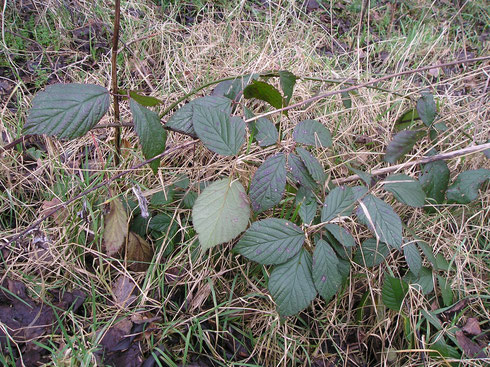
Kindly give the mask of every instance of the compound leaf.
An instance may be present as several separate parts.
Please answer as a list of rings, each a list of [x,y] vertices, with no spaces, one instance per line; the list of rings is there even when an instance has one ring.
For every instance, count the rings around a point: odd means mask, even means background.
[[[394,136],[392,141],[387,146],[384,159],[386,162],[393,163],[400,159],[413,148],[414,144],[424,135],[423,131],[419,130],[405,130],[398,133]]]
[[[328,129],[316,120],[304,120],[299,123],[293,130],[293,138],[296,142],[312,146],[330,147],[332,143],[331,135]]]
[[[392,193],[397,200],[409,206],[416,207],[423,207],[425,200],[425,193],[422,188],[422,187],[418,181],[404,174],[395,174],[397,175],[392,175],[386,178],[384,182],[384,189]]]
[[[390,251],[388,247],[384,242],[380,242],[373,238],[369,238],[364,241],[354,256],[354,261],[359,264],[368,267],[373,267],[378,265],[385,261],[389,255]]]
[[[335,294],[342,284],[343,279],[337,267],[339,263],[339,261],[335,252],[326,241],[320,239],[316,244],[313,256],[312,274],[315,287],[323,299],[328,302]]]
[[[130,101],[130,107],[136,132],[139,138],[142,148],[143,154],[146,159],[152,158],[165,150],[165,146],[167,134],[160,122],[158,114],[148,109],[137,102],[133,98]],[[151,162],[150,166],[155,174],[160,162],[160,158]]]
[[[289,171],[292,176],[296,182],[308,189],[314,190],[317,186],[316,183],[309,173],[308,170],[303,162],[300,157],[292,153],[288,157],[288,163]]]
[[[421,97],[417,101],[416,108],[419,116],[426,126],[430,126],[433,122],[436,116],[436,105],[433,96],[430,92],[425,91],[421,93]]]
[[[386,307],[392,310],[396,311],[400,311],[403,301],[408,291],[408,284],[404,281],[402,279],[398,279],[386,274],[384,278],[382,289],[382,300]]]
[[[208,107],[221,111],[228,115],[231,115],[231,100],[228,98],[216,96],[205,96],[193,100],[182,107],[172,115],[165,125],[168,129],[194,137],[197,137],[196,133],[193,126],[193,120],[194,108],[195,106]]]
[[[397,249],[401,250],[402,238],[402,224],[400,219],[389,204],[369,194],[365,198],[360,201],[360,205],[357,211],[358,216],[360,221],[369,227],[379,240]]]
[[[283,195],[286,184],[286,161],[284,153],[278,153],[278,154],[268,157],[256,171],[252,179],[249,192],[253,210],[258,213],[268,209],[279,203]]]
[[[194,106],[193,111],[193,124],[195,132],[199,138],[207,148],[216,153],[223,155],[236,155],[245,141],[245,123],[241,118],[235,117],[230,117],[230,115],[215,108],[199,106]]]
[[[284,98],[284,103],[286,107],[288,105],[293,93],[297,78],[294,74],[288,71],[279,71],[280,85],[283,92]]]
[[[351,234],[344,228],[336,224],[329,223],[324,226],[324,228],[328,230],[340,244],[346,247],[354,247],[356,244],[355,240]]]
[[[478,198],[478,191],[481,185],[490,178],[490,170],[486,169],[479,169],[475,170],[470,170],[460,173],[456,179],[450,187],[448,187],[446,194],[448,201],[462,204],[466,204]]]
[[[251,84],[250,84],[243,90],[243,94],[246,99],[255,98],[266,102],[276,108],[283,108],[284,102],[280,92],[273,86],[265,82],[261,81],[253,80]]]
[[[313,281],[311,273],[312,269],[312,262],[311,255],[305,249],[301,249],[295,256],[285,263],[277,266],[274,269],[270,274],[268,288],[278,307],[279,314],[282,316],[288,316],[296,314],[307,307],[315,297],[317,293]]]
[[[340,186],[342,187],[337,187],[330,191],[326,198],[322,208],[321,219],[322,222],[327,222],[333,219],[338,216],[350,216],[357,200],[355,195],[351,188],[347,186]]]
[[[44,134],[57,136],[61,138],[73,139],[84,135],[97,124],[108,110],[110,101],[109,92],[106,88],[97,85],[89,84],[77,84],[54,84],[49,86],[43,91],[38,93],[34,98],[32,102],[32,107],[29,112],[26,123],[23,129],[25,134]]]
[[[314,156],[309,152],[305,149],[301,147],[296,147],[296,151],[306,167],[308,172],[314,180],[320,184],[323,184],[325,180],[325,172],[322,166]]]
[[[240,182],[236,181],[230,182],[231,178],[226,178],[215,182],[206,187],[196,200],[192,212],[193,225],[198,235],[202,249],[205,250],[233,239],[246,229],[250,215],[250,208],[248,198],[243,187]]]
[[[298,226],[284,219],[273,218],[269,218],[260,221],[254,222],[246,232],[234,248],[234,251],[239,253],[251,260],[255,261],[262,264],[280,264],[285,262],[297,253],[301,248],[305,239],[305,234]]]

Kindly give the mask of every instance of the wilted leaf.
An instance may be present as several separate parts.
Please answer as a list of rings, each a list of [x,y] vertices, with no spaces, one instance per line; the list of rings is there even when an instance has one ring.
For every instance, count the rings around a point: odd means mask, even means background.
[[[208,186],[198,197],[194,205],[192,213],[193,225],[198,235],[202,249],[206,250],[215,246],[221,243],[227,242],[233,239],[246,229],[250,215],[250,207],[248,198],[243,187],[240,182],[236,181],[231,182],[231,178],[227,178],[215,182]]]
[[[113,296],[114,294],[114,300],[117,305],[122,308],[128,307],[130,305],[135,301],[137,297],[132,293],[136,290],[136,285],[132,279],[124,275],[120,275],[116,280],[112,286]]]
[[[197,106],[212,108],[223,112],[229,116],[231,113],[231,100],[225,97],[205,96],[196,99],[186,104],[174,113],[164,126],[172,131],[176,131],[193,137],[197,137],[193,125],[193,121],[194,107]]]
[[[308,172],[315,181],[320,184],[324,183],[326,177],[325,172],[322,166],[314,156],[309,152],[305,149],[301,147],[296,147],[296,151],[306,167]]]
[[[459,330],[455,332],[455,334],[458,344],[466,355],[470,358],[488,358],[484,351],[484,347],[480,346],[464,335],[463,331]]]
[[[61,226],[67,218],[68,214],[68,212],[66,208],[62,208],[57,210],[57,211],[50,215],[58,226]],[[54,208],[57,207],[63,203],[56,197],[49,201],[46,201],[48,200],[43,201],[41,215],[44,215],[49,212]]]
[[[233,250],[252,260],[262,264],[280,264],[285,262],[297,253],[301,248],[305,240],[305,234],[298,226],[284,219],[273,218],[269,218],[260,221],[254,222],[242,237]]]
[[[211,293],[211,282],[208,281],[200,287],[193,297],[192,296],[188,303],[189,303],[189,312],[192,312],[197,309],[200,309],[201,307],[204,303]]]
[[[283,92],[285,105],[286,106],[288,105],[293,93],[297,77],[292,73],[288,71],[279,71],[280,82],[281,88]]]
[[[131,270],[139,272],[147,270],[151,261],[153,257],[153,251],[150,245],[141,237],[137,234],[130,232],[129,234],[126,251],[127,259],[129,266]]]
[[[243,94],[246,99],[255,98],[266,102],[276,108],[282,108],[284,104],[284,101],[279,91],[273,86],[265,82],[261,81],[253,80],[251,84],[250,84],[243,90]]]
[[[461,329],[466,333],[470,335],[480,335],[482,332],[478,320],[475,318],[470,318],[472,317],[468,318],[465,324]]]
[[[25,134],[40,134],[55,135],[61,138],[66,138],[71,139],[82,136],[86,133],[98,123],[108,110],[110,101],[109,92],[106,88],[97,85],[87,84],[54,84],[47,87],[45,91],[37,93],[32,102],[32,107],[29,112],[26,123],[23,129]]]
[[[308,189],[313,190],[318,186],[314,180],[309,173],[308,170],[303,162],[300,157],[292,153],[288,154],[288,165],[290,174],[291,174],[296,182]]]
[[[402,239],[402,224],[400,219],[389,204],[369,194],[365,198],[361,200],[357,213],[360,221],[369,227],[372,232],[378,237],[380,241],[384,242],[389,245],[398,249],[401,249]]]
[[[422,187],[418,181],[404,174],[394,174],[396,175],[391,175],[385,179],[384,184],[384,189],[390,192],[394,195],[397,200],[407,205],[414,207],[423,207],[425,200],[425,193],[422,189]]]
[[[328,129],[316,120],[305,120],[296,125],[293,131],[293,138],[296,142],[312,146],[329,147],[332,145],[331,135]]]
[[[387,146],[385,155],[384,159],[386,162],[393,163],[400,159],[413,148],[414,144],[424,135],[424,132],[420,130],[405,130],[400,132],[394,136],[392,141]]]
[[[475,170],[470,170],[460,173],[456,179],[450,187],[448,187],[446,194],[449,202],[454,202],[462,204],[466,204],[477,199],[478,197],[478,191],[481,185],[490,178],[490,170],[486,169],[479,169]]]
[[[286,161],[284,153],[278,153],[278,154],[268,157],[257,170],[252,179],[249,192],[253,210],[258,213],[268,209],[279,203],[283,195],[286,184]]]
[[[160,118],[155,112],[151,111],[134,100],[130,99],[130,108],[133,118],[134,126],[141,145],[143,154],[146,159],[150,159],[163,152],[165,149],[167,134],[160,122]],[[156,159],[149,164],[155,174],[160,163],[160,159]]]
[[[436,114],[436,105],[433,96],[430,92],[425,91],[421,93],[421,97],[417,100],[417,104],[416,106],[418,114],[426,126],[430,126],[433,122],[435,118]]]
[[[395,311],[400,311],[403,301],[408,291],[408,286],[402,279],[398,279],[386,274],[384,278],[382,289],[382,301],[386,307]]]
[[[312,273],[314,284],[320,295],[327,302],[335,295],[342,283],[342,277],[337,268],[339,261],[336,254],[327,242],[323,240],[319,240],[316,244],[313,256]]]
[[[106,254],[111,256],[118,252],[123,245],[128,234],[128,216],[120,199],[116,198],[109,203],[109,213],[105,217],[104,235],[103,236]]]
[[[301,249],[295,256],[285,263],[276,266],[270,274],[268,288],[272,296],[278,307],[280,316],[288,316],[296,314],[308,306],[315,297],[317,293],[313,281],[311,272],[312,270],[312,262],[311,255],[305,249]]]
[[[237,117],[232,117],[226,113],[210,107],[195,106],[193,110],[193,124],[196,134],[206,147],[216,153],[223,155],[236,155],[245,141],[245,124],[243,120]]]

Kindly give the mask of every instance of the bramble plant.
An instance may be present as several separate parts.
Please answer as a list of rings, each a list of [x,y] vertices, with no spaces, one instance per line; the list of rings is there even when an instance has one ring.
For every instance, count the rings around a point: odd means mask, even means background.
[[[260,264],[274,266],[268,278],[268,288],[282,316],[294,315],[307,307],[318,294],[326,301],[331,300],[349,277],[352,262],[368,267],[380,265],[394,250],[403,254],[410,271],[404,279],[398,279],[387,273],[382,287],[382,302],[390,309],[400,311],[409,285],[417,285],[426,294],[433,290],[432,276],[442,267],[429,246],[415,235],[403,236],[404,224],[391,205],[373,194],[374,188],[381,187],[398,201],[410,207],[434,211],[434,206],[446,201],[465,204],[477,199],[479,187],[490,178],[490,170],[480,169],[461,172],[450,186],[448,164],[434,156],[426,159],[418,179],[399,173],[387,175],[382,181],[369,173],[352,169],[366,184],[353,186],[335,185],[326,175],[324,167],[309,150],[313,148],[327,149],[332,146],[332,137],[328,129],[316,120],[307,119],[297,124],[292,132],[293,147],[282,145],[282,136],[273,121],[252,112],[241,98],[264,101],[286,114],[298,77],[287,70],[236,77],[220,82],[211,95],[194,99],[177,110],[162,127],[161,120],[171,109],[160,116],[148,108],[160,105],[160,100],[130,91],[121,91],[122,96],[129,101],[135,131],[139,139],[143,154],[153,171],[157,171],[160,157],[164,152],[168,130],[198,138],[209,151],[226,156],[239,156],[249,134],[248,144],[256,143],[261,147],[276,146],[277,151],[266,158],[255,171],[247,191],[238,178],[232,175],[211,183],[196,197],[191,195],[185,198],[185,205],[192,208],[192,223],[203,251],[240,237],[232,251]],[[102,86],[86,84],[57,84],[48,87],[34,98],[24,129],[25,134],[45,134],[71,139],[81,137],[93,128],[107,112],[110,104],[110,92]],[[384,159],[389,163],[400,161],[421,138],[436,140],[438,132],[446,129],[445,124],[438,122],[437,109],[432,93],[423,91],[415,106],[403,114],[396,122],[397,133],[386,149]],[[130,260],[137,262],[151,261],[152,256],[149,246],[140,234],[127,231],[127,212],[117,199],[111,202],[104,235],[106,251],[110,256],[119,252],[127,236]],[[175,237],[177,230],[171,228],[171,213],[145,219],[153,231]],[[347,229],[348,222],[359,223],[368,227],[374,236],[360,243]],[[281,208],[279,218],[261,214],[277,207]],[[422,267],[421,250],[432,265],[432,269]],[[144,200],[137,195],[143,217],[147,217]],[[283,93],[267,81],[277,77]],[[164,204],[172,198],[155,198],[151,204]],[[344,92],[342,96],[343,105],[351,105],[350,96]],[[246,120],[238,116],[240,106]],[[447,294],[448,305],[452,300],[452,294]],[[247,230],[251,214],[254,221]],[[438,275],[440,284],[446,281]]]

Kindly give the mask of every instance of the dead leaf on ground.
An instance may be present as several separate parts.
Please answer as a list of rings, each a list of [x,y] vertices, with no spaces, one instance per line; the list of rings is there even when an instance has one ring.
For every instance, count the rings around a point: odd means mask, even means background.
[[[59,226],[61,226],[64,222],[68,216],[68,212],[66,208],[65,209],[64,207],[59,209],[55,212],[50,215],[50,217],[54,219],[55,223]],[[62,204],[62,202],[56,197],[49,201],[45,200],[44,202],[43,200],[41,216],[45,215],[55,207],[56,207]]]
[[[465,324],[461,329],[466,333],[470,335],[479,335],[482,333],[478,320],[475,318],[468,318],[468,319]]]
[[[127,260],[129,264],[129,268],[134,271],[139,272],[148,270],[149,264],[153,257],[153,251],[150,245],[141,237],[137,234],[130,232],[129,235],[126,252]]]
[[[123,245],[128,234],[128,216],[120,199],[116,198],[110,202],[110,206],[109,213],[105,217],[105,221],[104,236],[103,236],[106,254],[111,256],[117,253]]]
[[[196,309],[200,308],[211,293],[211,284],[210,282],[206,282],[189,301],[189,311],[191,312]]]
[[[462,349],[465,354],[470,358],[484,358],[488,357],[484,354],[483,347],[474,342],[466,336],[465,336],[463,330],[459,330],[455,332],[456,339],[459,345]]]
[[[136,285],[132,279],[124,275],[120,275],[114,283],[112,287],[115,302],[119,307],[123,308],[127,307],[133,303],[137,298],[133,293],[136,288]]]

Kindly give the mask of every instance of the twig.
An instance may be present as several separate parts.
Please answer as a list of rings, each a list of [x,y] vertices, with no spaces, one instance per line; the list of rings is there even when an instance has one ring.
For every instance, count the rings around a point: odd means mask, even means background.
[[[323,93],[310,98],[291,105],[262,114],[249,119],[245,120],[246,123],[250,122],[278,113],[296,108],[336,94],[346,93],[355,90],[397,77],[416,73],[436,68],[441,68],[454,65],[482,61],[490,59],[490,56],[481,57],[454,61],[446,63],[427,66],[421,68],[409,70],[393,74],[387,75],[383,77],[366,82],[343,89]]]
[[[375,176],[381,175],[397,171],[403,169],[415,166],[415,165],[424,164],[436,161],[442,160],[446,160],[466,155],[484,151],[485,150],[490,149],[490,143],[486,143],[484,144],[467,147],[462,149],[450,152],[440,154],[432,156],[428,156],[417,160],[396,165],[383,168],[369,172],[370,175]],[[336,185],[340,185],[346,183],[356,181],[362,179],[357,175],[351,175],[351,176],[334,180],[333,181]]]
[[[116,94],[118,93],[117,66],[117,61],[118,47],[119,37],[120,15],[120,0],[115,0],[115,14],[113,32],[111,62],[112,90],[113,96],[114,116],[114,120],[115,124],[119,124],[120,117],[119,108],[119,98]],[[115,134],[115,165],[118,166],[120,161],[120,155],[121,151],[120,146],[120,141],[121,129],[119,126],[114,128]]]
[[[42,217],[35,221],[25,229],[15,236],[6,244],[0,245],[0,249],[9,244],[12,244],[34,229],[46,219],[62,208],[85,196],[91,192],[109,184],[121,177],[155,160],[175,152],[196,144],[199,140],[194,140],[189,142],[170,148],[155,157],[148,159],[132,167],[117,174],[90,188],[85,190],[72,198],[54,207],[44,214]]]

